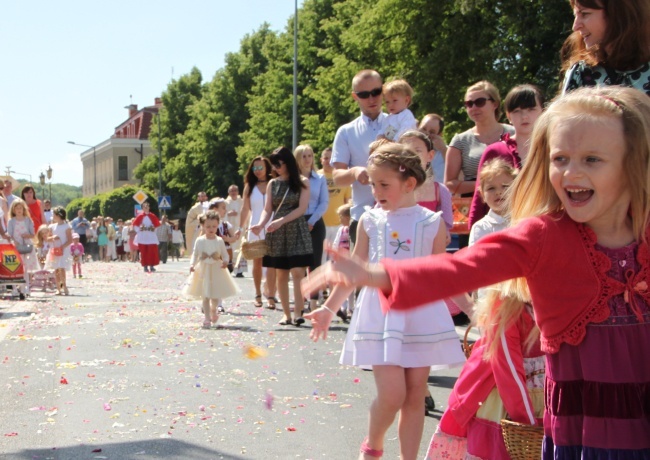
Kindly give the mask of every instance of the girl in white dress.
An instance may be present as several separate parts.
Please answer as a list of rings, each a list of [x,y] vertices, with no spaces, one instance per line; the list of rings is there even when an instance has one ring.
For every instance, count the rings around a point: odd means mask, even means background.
[[[219,318],[217,307],[221,299],[235,295],[238,290],[227,269],[228,263],[230,259],[223,239],[217,236],[217,231],[220,221],[219,213],[213,211],[209,211],[198,218],[202,228],[202,235],[196,239],[190,262],[190,276],[183,291],[185,295],[197,298],[202,298],[202,305],[204,316],[203,328],[207,329],[216,324]]]
[[[72,263],[72,259],[70,251],[70,246],[72,243],[72,231],[71,227],[66,220],[66,210],[62,207],[58,206],[53,209],[53,223],[49,226],[51,230],[52,234],[48,237],[48,241],[51,245],[46,262],[46,268],[54,271],[57,287],[56,294],[60,295],[64,294],[69,295],[66,278],[66,271],[71,269]]]
[[[422,308],[396,314],[392,309],[386,316],[382,313],[377,289],[365,288],[360,292],[341,356],[341,363],[364,367],[372,367],[378,393],[370,408],[369,432],[361,447],[360,458],[382,457],[385,434],[399,412],[399,425],[398,434],[402,459],[416,459],[424,423],[423,399],[426,393],[430,368],[438,370],[462,365],[465,361],[452,319],[444,302],[436,301]],[[439,212],[433,212],[416,204],[415,189],[425,181],[426,175],[418,156],[404,145],[390,143],[381,146],[369,157],[367,170],[375,199],[379,206],[363,214],[359,223],[354,255],[374,264],[384,258],[401,259],[412,258],[444,252],[446,244],[446,227]],[[326,330],[341,305],[354,288],[337,285],[323,306],[305,317],[313,321],[312,339],[318,340],[321,331]]]

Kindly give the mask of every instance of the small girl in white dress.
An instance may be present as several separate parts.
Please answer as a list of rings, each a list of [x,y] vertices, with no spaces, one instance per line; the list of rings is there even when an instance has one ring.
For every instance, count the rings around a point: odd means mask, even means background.
[[[219,214],[215,211],[209,211],[198,218],[202,228],[202,235],[196,239],[190,262],[190,276],[182,293],[190,297],[202,298],[202,307],[204,315],[203,329],[207,329],[216,324],[219,318],[217,307],[221,299],[235,295],[239,291],[227,269],[228,264],[230,259],[223,239],[217,236],[217,231],[220,221]]]
[[[56,294],[60,295],[64,294],[69,295],[66,278],[66,271],[71,269],[72,263],[72,259],[70,251],[70,246],[72,243],[72,228],[66,220],[66,211],[62,206],[58,206],[53,209],[53,223],[49,226],[51,230],[52,234],[48,237],[48,241],[51,245],[46,261],[46,268],[54,271],[57,287]]]
[[[423,399],[426,392],[430,367],[437,370],[463,365],[465,360],[452,319],[444,302],[437,301],[420,308],[397,314],[392,309],[385,316],[382,312],[377,290],[373,288],[363,288],[359,294],[341,357],[341,363],[363,367],[372,366],[377,388],[377,396],[370,408],[369,432],[361,447],[362,456],[382,457],[385,434],[399,412],[399,436],[401,459],[416,459],[424,423]],[[415,189],[425,181],[426,175],[418,156],[404,145],[390,143],[382,145],[369,157],[367,170],[375,199],[379,206],[365,213],[359,221],[354,255],[374,264],[384,258],[407,259],[445,252],[447,229],[439,212],[433,212],[416,204]],[[313,321],[312,339],[318,340],[321,331],[326,331],[334,315],[354,288],[337,285],[323,306],[305,317]]]

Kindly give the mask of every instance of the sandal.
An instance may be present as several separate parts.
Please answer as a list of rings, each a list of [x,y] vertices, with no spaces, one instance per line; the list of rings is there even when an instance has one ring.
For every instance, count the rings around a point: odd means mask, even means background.
[[[255,298],[254,307],[257,308],[261,308],[263,305],[262,300],[261,302],[262,296],[260,295],[256,295]]]
[[[360,452],[366,455],[373,456],[371,457],[381,458],[383,455],[383,450],[379,450],[371,448],[368,444],[368,437],[366,437],[363,442],[360,448]]]
[[[270,310],[275,310],[276,308],[276,304],[278,301],[275,297],[271,296],[266,296],[267,302],[268,304],[266,308]]]
[[[210,320],[204,320],[202,328],[205,329],[209,329],[211,328],[211,324]]]
[[[287,319],[280,321],[278,324],[282,326],[291,325],[292,325],[292,320],[290,319]]]

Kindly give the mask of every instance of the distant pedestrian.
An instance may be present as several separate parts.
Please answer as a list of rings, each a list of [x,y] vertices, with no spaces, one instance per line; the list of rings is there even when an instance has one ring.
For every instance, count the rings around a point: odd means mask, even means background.
[[[87,234],[90,227],[90,223],[85,217],[84,211],[80,208],[77,213],[77,217],[70,222],[73,232],[80,235],[80,241],[84,247],[86,253],[89,253]],[[53,216],[51,220],[54,220]]]
[[[158,253],[158,241],[155,230],[160,224],[158,217],[154,214],[150,212],[150,206],[147,201],[142,204],[142,211],[133,221],[133,226],[136,232],[135,242],[140,254],[140,262],[143,267],[145,272],[156,272],[155,266],[159,265],[160,260]]]
[[[73,242],[70,247],[70,251],[72,256],[72,260],[73,276],[75,278],[80,277],[78,278],[83,278],[82,271],[82,261],[84,254],[84,250],[83,246],[80,242],[79,234],[73,232],[72,237]]]
[[[185,250],[183,234],[179,228],[177,222],[172,225],[172,261],[175,257],[178,262],[180,258]]]
[[[66,278],[66,271],[70,269],[72,260],[70,250],[70,246],[72,243],[72,230],[70,225],[66,220],[66,211],[63,207],[57,206],[53,211],[53,224],[50,225],[52,235],[48,237],[48,242],[52,244],[46,260],[46,269],[54,270],[57,288],[56,295],[69,295]]]
[[[170,243],[171,237],[171,227],[168,222],[167,216],[162,216],[160,226],[156,228],[156,235],[158,239],[158,248],[159,258],[162,263],[166,264],[168,257],[168,247]]]

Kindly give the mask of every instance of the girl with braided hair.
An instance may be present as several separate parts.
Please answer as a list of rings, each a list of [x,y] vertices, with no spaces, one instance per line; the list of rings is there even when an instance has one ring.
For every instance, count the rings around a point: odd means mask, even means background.
[[[426,393],[430,368],[438,370],[462,365],[465,361],[451,317],[444,302],[436,301],[419,310],[395,314],[395,309],[385,316],[381,310],[378,290],[364,287],[359,294],[340,360],[342,364],[373,368],[378,393],[370,408],[369,432],[361,447],[360,458],[377,458],[382,456],[385,434],[399,412],[399,436],[401,459],[416,459],[424,422],[423,399]],[[377,148],[369,158],[367,169],[373,194],[378,206],[363,214],[359,222],[354,255],[368,262],[378,262],[385,258],[401,260],[445,252],[446,240],[446,228],[440,212],[434,212],[416,204],[415,189],[424,183],[426,176],[419,157],[404,145],[389,143]],[[313,324],[312,339],[318,340],[321,331],[326,331],[332,319],[354,288],[338,285],[321,308],[306,316]]]

